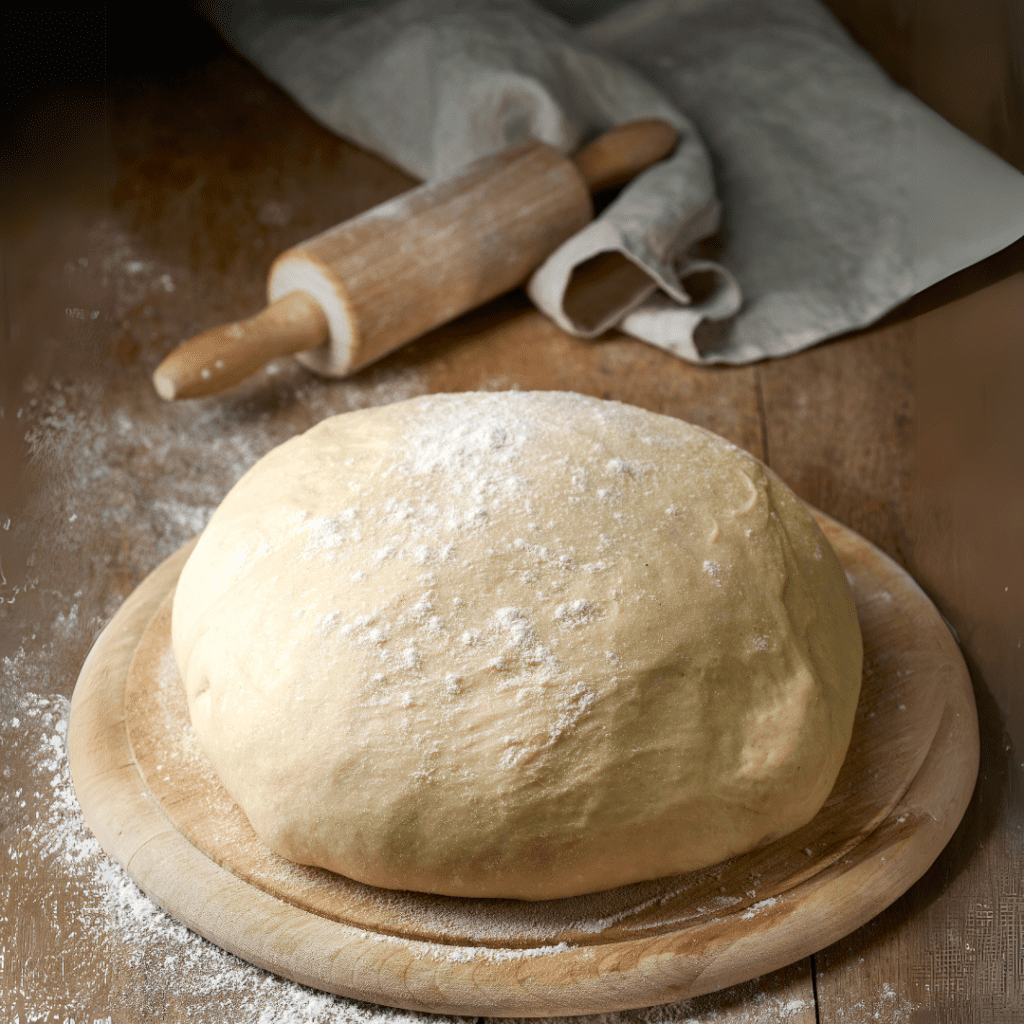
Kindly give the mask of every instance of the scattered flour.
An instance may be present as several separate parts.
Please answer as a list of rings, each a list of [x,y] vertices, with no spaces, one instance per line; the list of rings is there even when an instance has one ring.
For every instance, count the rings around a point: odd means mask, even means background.
[[[0,794],[0,814],[4,823],[0,891],[0,916],[16,924],[10,935],[15,948],[0,947],[2,962],[20,967],[18,951],[30,932],[46,931],[60,935],[60,942],[48,946],[51,952],[16,971],[5,971],[0,982],[0,1007],[9,1021],[84,1021],[117,1024],[143,1019],[163,1020],[159,1008],[169,990],[189,1005],[188,1020],[201,1023],[228,1020],[242,1024],[369,1024],[373,1022],[441,1021],[451,1019],[392,1009],[327,995],[273,976],[231,956],[174,921],[138,889],[121,867],[109,861],[83,822],[71,783],[66,754],[69,701],[62,696],[46,697],[30,691],[11,695],[32,664],[25,649],[0,661],[5,696],[0,727],[0,745],[5,763],[19,762],[21,787]],[[768,1024],[775,1021],[802,1024],[813,1020],[813,1006],[786,991],[761,991],[757,980],[721,993],[652,1008],[586,1018],[602,1024]],[[565,944],[522,950],[459,946],[427,948],[433,960],[462,962],[526,959],[562,952],[571,947]],[[149,983],[145,992],[118,985],[118,977],[135,976],[144,971]]]
[[[0,789],[0,820],[4,825],[0,859],[0,919],[8,925],[0,934],[0,1016],[13,1024],[40,1021],[128,1024],[141,1019],[168,1020],[162,1010],[167,992],[188,1005],[187,1019],[196,1023],[230,1021],[240,1024],[358,1024],[442,1021],[453,1019],[397,1010],[319,993],[248,965],[194,934],[162,912],[100,848],[82,820],[71,783],[65,749],[70,702],[62,696],[43,696],[20,686],[33,671],[32,655],[24,649],[0,660],[0,683],[3,687],[0,744],[4,765],[18,764],[20,787]],[[802,990],[795,968],[695,999],[638,1010],[568,1020],[606,1024],[809,1024],[816,1021],[811,993]],[[567,950],[567,943],[522,950],[430,946],[432,959],[462,962],[532,958]],[[889,987],[879,994],[879,1007],[849,1006],[840,1020],[909,1024],[914,1007]],[[45,954],[29,961],[20,950],[40,931],[59,935],[59,943],[38,944]],[[119,984],[119,977],[136,977],[143,972],[149,981],[145,991]]]
[[[742,919],[747,920],[754,918],[760,911],[768,909],[775,906],[779,901],[777,897],[771,897],[754,904],[745,911],[741,916]]]
[[[128,1024],[139,1020],[281,1024],[443,1020],[330,996],[273,976],[231,956],[171,919],[107,858],[82,820],[66,762],[66,735],[73,680],[95,636],[142,577],[203,527],[228,487],[261,456],[299,429],[333,413],[409,398],[425,389],[413,372],[371,375],[358,385],[293,383],[276,374],[309,421],[297,426],[273,410],[252,413],[236,402],[165,405],[162,417],[132,414],[138,400],[124,394],[112,397],[88,382],[40,384],[28,380],[13,414],[21,426],[38,490],[18,521],[0,519],[3,530],[41,537],[21,578],[0,578],[0,599],[8,606],[0,662],[0,1020],[14,1024],[33,1022]],[[591,1019],[607,1024],[801,1024],[815,1020],[813,1005],[769,978],[699,999]],[[511,607],[493,629],[509,657],[552,658],[552,653],[538,646],[528,618]],[[514,455],[521,436],[468,430],[449,439],[466,461]],[[125,247],[116,306],[128,308],[154,279],[166,291],[165,271],[131,259]],[[597,932],[675,894],[640,887],[627,905],[602,907],[576,927]],[[465,946],[433,947],[430,956],[444,960],[529,958],[565,950],[564,944],[521,950]],[[307,540],[322,553],[332,554],[360,524],[354,519],[307,526]],[[584,629],[602,610],[587,601],[562,604],[561,626]],[[418,474],[435,474],[446,452],[423,450],[407,469]],[[584,711],[593,697],[581,684],[565,707],[566,724]],[[904,1000],[887,997],[884,1023],[910,1020]],[[643,476],[644,466],[608,466],[618,480]],[[240,572],[268,552],[259,548],[237,552]],[[423,544],[421,562],[450,557],[450,549]],[[480,491],[479,502],[517,500],[517,495]],[[386,635],[366,622],[365,643],[382,643]],[[428,630],[439,628],[429,608],[414,610]],[[402,893],[383,898],[402,919]],[[525,544],[523,549],[539,558],[561,557]],[[318,624],[326,633],[345,624],[325,620]],[[453,674],[449,686],[455,699],[461,681]],[[418,651],[407,647],[401,655],[414,663]],[[600,573],[603,563],[581,569]],[[528,905],[522,927],[530,929]]]
[[[228,1020],[256,1024],[349,1024],[357,1022],[424,1020],[426,1016],[333,997],[280,979],[231,956],[171,919],[138,889],[121,867],[107,858],[83,822],[71,783],[65,748],[70,703],[63,696],[45,697],[29,691],[7,704],[0,726],[0,744],[6,765],[20,761],[19,788],[2,791],[0,810],[5,825],[0,860],[0,914],[14,929],[4,928],[0,957],[6,966],[0,981],[0,1013],[5,1021],[109,1021],[113,1024],[143,1019],[164,1019],[150,1014],[171,990],[189,1005],[188,1019],[199,1022]],[[2,661],[2,680],[7,692],[27,664],[25,651]],[[118,978],[143,972],[148,979],[147,992],[122,988]],[[23,954],[38,932],[48,932],[60,941],[37,945],[43,954],[27,957]]]
[[[0,660],[0,1019],[6,1024],[37,1022],[128,1024],[141,1020],[235,1021],[254,1024],[339,1024],[345,1022],[422,1020],[426,1016],[333,997],[293,984],[236,959],[175,922],[138,889],[123,870],[107,858],[83,822],[69,776],[65,744],[70,697],[77,672],[95,636],[142,577],[203,527],[227,489],[265,452],[326,415],[411,397],[424,389],[414,373],[382,373],[360,386],[323,386],[298,375],[296,384],[279,375],[281,390],[302,408],[304,422],[296,424],[272,410],[255,413],[243,404],[214,401],[162,406],[160,417],[132,412],[141,399],[130,394],[112,395],[87,380],[42,384],[29,377],[6,412],[22,432],[33,490],[23,511],[5,522],[5,538],[21,540],[30,551],[24,572],[0,574],[0,601],[4,606]],[[127,246],[113,254],[128,273],[114,273],[117,308],[129,306],[145,293],[154,267],[132,264]],[[266,552],[240,552],[240,569]],[[166,1006],[170,992],[183,1008],[181,1016]],[[145,975],[147,987],[131,983]]]

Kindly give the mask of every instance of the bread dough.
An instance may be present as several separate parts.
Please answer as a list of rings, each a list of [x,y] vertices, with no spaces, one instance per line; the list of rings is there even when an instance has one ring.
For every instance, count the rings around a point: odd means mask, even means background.
[[[765,465],[713,434],[675,419],[575,394],[506,392],[431,396],[333,417],[270,452],[240,480],[217,509],[181,574],[173,605],[173,643],[198,741],[261,839],[280,855],[378,886],[463,896],[549,899],[585,893],[707,866],[792,831],[814,817],[831,790],[847,749],[860,687],[862,647],[852,593],[835,554],[801,503]]]

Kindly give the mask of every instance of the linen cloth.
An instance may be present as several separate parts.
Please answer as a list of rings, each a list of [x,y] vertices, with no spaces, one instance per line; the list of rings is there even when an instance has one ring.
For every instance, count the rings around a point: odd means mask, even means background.
[[[792,352],[872,322],[918,291],[1024,236],[1024,176],[963,134],[889,79],[818,0],[635,0],[578,30],[526,0],[400,0],[393,2],[247,0],[202,8],[230,42],[324,125],[423,179],[444,177],[475,159],[535,138],[570,153],[610,126],[638,117],[661,116],[676,126],[681,140],[673,156],[639,175],[589,226],[563,244],[531,277],[527,290],[537,306],[569,333],[593,338],[613,326],[692,362],[741,363]],[[692,301],[685,280],[702,270],[714,285],[702,301]],[[700,258],[697,243],[707,239],[714,259]]]

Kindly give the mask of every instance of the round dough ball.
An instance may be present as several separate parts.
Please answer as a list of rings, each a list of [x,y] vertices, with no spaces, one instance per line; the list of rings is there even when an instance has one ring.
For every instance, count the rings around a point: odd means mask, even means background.
[[[506,392],[436,395],[333,417],[272,451],[244,476],[219,506],[181,574],[173,605],[173,643],[198,741],[263,842],[286,859],[330,869],[371,885],[461,896],[548,899],[581,894],[707,866],[790,832],[814,817],[833,786],[848,745],[860,686],[862,646],[851,590],[834,552],[799,500],[765,465],[714,434],[672,418],[575,394]]]

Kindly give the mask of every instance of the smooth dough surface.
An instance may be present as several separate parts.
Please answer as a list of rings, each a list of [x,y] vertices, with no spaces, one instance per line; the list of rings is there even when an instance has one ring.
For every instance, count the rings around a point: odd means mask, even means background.
[[[833,786],[848,745],[860,686],[862,646],[852,593],[836,556],[798,498],[762,463],[708,431],[630,406],[563,392],[434,395],[333,417],[270,452],[241,479],[218,508],[182,572],[173,605],[173,644],[199,742],[262,840],[285,858],[330,869],[371,885],[454,895],[547,900],[705,867],[787,833],[813,818]]]

